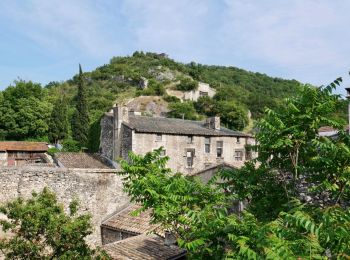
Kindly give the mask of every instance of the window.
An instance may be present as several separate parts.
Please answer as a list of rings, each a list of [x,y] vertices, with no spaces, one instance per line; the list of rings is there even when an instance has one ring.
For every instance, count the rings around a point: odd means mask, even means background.
[[[236,143],[239,144],[240,144],[240,137],[236,137]]]
[[[187,142],[188,144],[192,144],[193,142],[193,136],[187,136]]]
[[[208,92],[199,91],[199,95],[200,97],[203,96],[208,96]]]
[[[187,167],[192,168],[194,163],[195,150],[193,149],[186,149],[186,163]]]
[[[217,157],[219,158],[223,156],[223,141],[217,141]]]
[[[165,157],[166,155],[166,150],[161,150],[160,153],[160,157]]]
[[[162,134],[156,134],[156,142],[158,142],[162,141]]]
[[[210,153],[210,137],[205,137],[205,153]]]
[[[243,151],[241,150],[235,150],[235,161],[242,161],[243,159]]]

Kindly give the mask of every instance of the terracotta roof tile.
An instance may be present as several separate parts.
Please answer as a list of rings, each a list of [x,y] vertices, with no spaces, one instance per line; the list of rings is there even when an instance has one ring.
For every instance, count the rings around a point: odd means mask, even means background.
[[[153,230],[157,228],[157,225],[150,224],[151,218],[151,211],[149,210],[142,212],[136,216],[131,216],[132,212],[141,208],[140,206],[136,205],[131,205],[119,212],[114,215],[110,218],[101,224],[104,227],[111,228],[116,230],[125,231],[136,234],[142,234]]]
[[[156,235],[146,235],[142,235],[134,236],[123,240],[108,244],[103,247],[112,259],[120,259],[147,260],[155,259],[159,260],[172,259],[178,259],[186,254],[186,250],[180,248],[174,245],[169,246],[164,244],[164,239]]]
[[[105,163],[104,163],[102,159],[99,155],[95,154],[87,153],[79,152],[81,153],[65,152],[60,152],[55,154],[55,160],[57,161],[65,167],[68,168],[86,168],[105,169],[109,169],[112,168]]]
[[[16,141],[0,141],[0,151],[24,151],[41,152],[45,152],[48,150],[48,146],[47,143],[43,142],[34,142]]]

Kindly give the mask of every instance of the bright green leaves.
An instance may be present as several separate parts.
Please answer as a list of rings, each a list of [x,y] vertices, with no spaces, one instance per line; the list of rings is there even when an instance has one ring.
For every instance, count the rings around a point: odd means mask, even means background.
[[[88,215],[76,215],[78,203],[74,201],[69,205],[70,211],[70,215],[65,214],[62,205],[58,204],[55,194],[45,188],[40,194],[33,193],[32,199],[24,200],[20,198],[8,203],[0,208],[0,212],[6,215],[8,219],[0,222],[1,227],[5,231],[10,231],[13,235],[6,239],[0,240],[0,249],[8,259],[108,259],[102,251],[90,249],[85,240],[85,236],[92,234],[91,217]]]

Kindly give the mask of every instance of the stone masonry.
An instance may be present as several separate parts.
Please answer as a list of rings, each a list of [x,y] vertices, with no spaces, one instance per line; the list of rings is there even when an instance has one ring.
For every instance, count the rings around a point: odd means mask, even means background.
[[[110,169],[77,169],[33,167],[0,167],[0,202],[4,203],[19,197],[30,198],[32,191],[41,192],[45,186],[57,194],[59,202],[63,203],[66,209],[71,201],[76,198],[80,204],[80,213],[90,213],[92,216],[93,234],[86,239],[92,245],[101,245],[100,225],[106,218],[122,206],[128,203],[128,198],[123,191],[121,177],[116,174],[116,170]]]

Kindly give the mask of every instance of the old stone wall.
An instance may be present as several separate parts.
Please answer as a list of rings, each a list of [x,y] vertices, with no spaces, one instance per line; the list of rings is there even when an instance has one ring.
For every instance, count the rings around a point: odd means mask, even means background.
[[[100,225],[104,220],[124,204],[128,203],[128,199],[126,195],[122,190],[122,182],[120,176],[117,175],[115,170],[89,169],[70,169],[54,168],[32,167],[0,167],[0,204],[12,200],[19,197],[27,198],[31,197],[32,191],[41,192],[45,186],[57,194],[58,199],[67,209],[70,202],[76,198],[80,203],[80,213],[90,213],[92,216],[92,223],[95,231],[87,239],[90,244],[95,245],[101,245]]]
[[[113,115],[111,114],[105,114],[101,120],[101,126],[100,145],[100,151],[102,155],[112,160],[113,160]]]
[[[132,142],[133,130],[128,127],[124,126],[121,130],[121,145],[120,143],[121,149],[121,154],[122,158],[126,159],[128,158],[128,154],[132,149]]]

